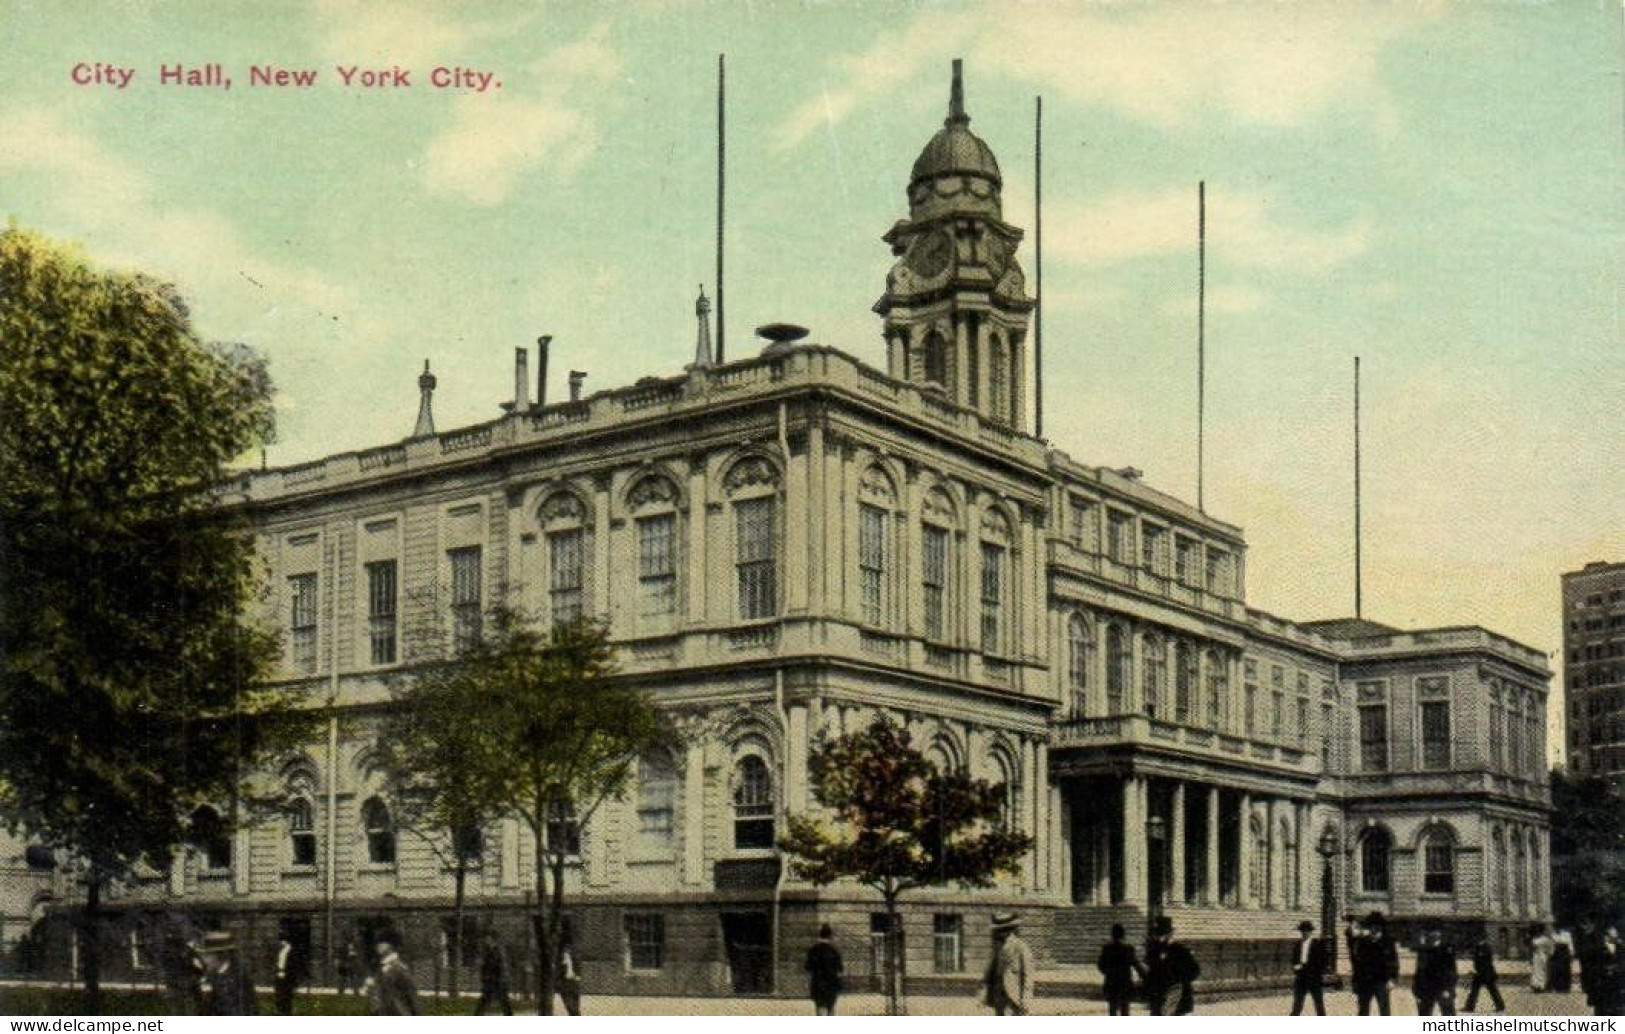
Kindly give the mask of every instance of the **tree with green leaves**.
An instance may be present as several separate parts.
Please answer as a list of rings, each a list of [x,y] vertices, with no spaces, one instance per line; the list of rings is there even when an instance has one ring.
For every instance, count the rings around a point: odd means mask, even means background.
[[[647,693],[616,679],[614,654],[604,622],[586,618],[545,629],[515,609],[499,608],[484,622],[486,633],[457,657],[426,666],[397,699],[404,721],[420,728],[451,723],[459,728],[424,733],[431,755],[414,759],[409,748],[398,752],[401,766],[417,765],[423,784],[450,775],[443,822],[459,825],[478,815],[517,815],[527,829],[535,849],[536,914],[532,918],[538,957],[538,1000],[541,1013],[550,1015],[561,951],[566,870],[580,855],[580,831],[604,802],[624,796],[641,757],[681,745],[674,726]]]
[[[235,801],[239,776],[296,729],[286,699],[258,687],[276,652],[276,639],[243,618],[259,586],[251,538],[214,502],[229,463],[272,437],[271,385],[263,363],[245,348],[210,345],[199,338],[175,289],[143,275],[101,271],[77,251],[13,226],[0,233],[0,737],[0,821],[12,831],[43,842],[87,867],[85,979],[92,1010],[99,1008],[99,923],[102,890],[141,860],[161,869],[190,834],[189,817],[202,801]]]
[[[886,988],[889,1014],[902,1013],[904,972],[897,907],[899,896],[913,889],[954,884],[969,888],[991,887],[999,874],[1019,872],[1019,859],[1032,848],[1032,838],[1009,827],[1005,785],[975,778],[961,768],[943,772],[912,746],[908,731],[882,718],[867,729],[821,740],[809,754],[809,774],[813,796],[825,813],[791,815],[779,846],[791,859],[791,872],[820,886],[848,877],[874,889],[882,896],[887,917]]]

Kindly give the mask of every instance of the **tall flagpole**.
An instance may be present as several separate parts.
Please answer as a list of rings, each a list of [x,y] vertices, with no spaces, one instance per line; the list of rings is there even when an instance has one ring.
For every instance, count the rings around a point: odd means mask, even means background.
[[[1035,260],[1036,292],[1034,330],[1034,400],[1035,436],[1043,438],[1043,281],[1042,249],[1043,237],[1042,204],[1042,99],[1039,95],[1035,100]]]
[[[717,70],[717,185],[716,208],[716,266],[715,289],[716,341],[716,362],[720,365],[725,359],[724,280],[724,212],[725,182],[725,54],[719,54]]]
[[[1197,498],[1199,512],[1205,513],[1204,486],[1205,462],[1205,181],[1199,181],[1199,234],[1198,307],[1198,443]]]
[[[1354,403],[1353,407],[1354,427],[1354,593],[1355,615],[1357,619],[1363,617],[1362,606],[1362,526],[1360,414],[1360,356],[1355,356],[1354,361]]]

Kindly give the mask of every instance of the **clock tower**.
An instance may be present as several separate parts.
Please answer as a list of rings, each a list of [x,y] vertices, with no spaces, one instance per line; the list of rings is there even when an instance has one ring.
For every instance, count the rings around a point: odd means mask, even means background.
[[[909,215],[883,236],[896,258],[875,311],[883,317],[890,375],[932,389],[992,421],[1026,431],[1025,405],[1026,331],[1034,301],[1026,293],[1024,276],[1015,254],[1023,232],[1002,219],[1000,170],[991,149],[971,131],[964,105],[961,62],[954,60],[948,117],[914,162],[908,189]]]

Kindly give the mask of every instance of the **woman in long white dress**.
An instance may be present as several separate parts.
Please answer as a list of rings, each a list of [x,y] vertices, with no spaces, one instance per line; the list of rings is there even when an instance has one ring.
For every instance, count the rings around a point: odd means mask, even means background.
[[[1543,992],[1547,990],[1550,961],[1555,947],[1555,942],[1548,929],[1540,928],[1531,943],[1530,976],[1530,989],[1535,992]]]

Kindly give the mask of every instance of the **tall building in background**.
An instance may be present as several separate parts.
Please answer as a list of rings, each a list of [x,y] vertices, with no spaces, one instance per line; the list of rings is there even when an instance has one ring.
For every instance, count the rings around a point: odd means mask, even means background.
[[[431,847],[401,828],[367,758],[390,681],[456,654],[493,602],[515,603],[547,622],[590,612],[607,617],[625,680],[650,691],[690,737],[685,749],[640,760],[632,793],[571,830],[570,919],[584,982],[596,992],[800,994],[802,950],[829,922],[856,984],[878,974],[885,915],[871,890],[797,882],[775,848],[786,814],[809,808],[808,758],[818,739],[888,717],[906,726],[932,761],[1004,783],[1007,820],[1036,838],[1019,871],[986,890],[920,889],[903,898],[909,977],[970,991],[984,969],[993,911],[1019,909],[1043,966],[1088,969],[1114,921],[1142,931],[1151,909],[1170,915],[1197,949],[1206,979],[1244,981],[1289,972],[1297,923],[1333,913],[1385,911],[1401,932],[1427,918],[1518,951],[1524,926],[1549,916],[1544,654],[1476,626],[1406,631],[1364,620],[1294,623],[1247,606],[1243,530],[1147,484],[1136,470],[1088,465],[1029,433],[1028,292],[993,150],[973,132],[957,67],[946,121],[919,153],[907,182],[907,214],[884,235],[895,259],[877,304],[887,368],[876,369],[786,323],[764,327],[765,347],[711,362],[704,308],[687,372],[551,402],[529,401],[523,357],[504,416],[440,433],[427,417],[437,380],[425,372],[414,437],[293,467],[245,472],[224,497],[250,521],[270,575],[259,618],[283,631],[282,680],[323,709],[324,736],[271,766],[287,801],[282,813],[230,830],[226,800],[198,807],[195,842],[108,901],[131,945],[149,944],[166,923],[226,926],[263,958],[282,933],[328,964],[346,944],[397,928],[425,984],[446,966],[452,878]],[[468,885],[472,914],[523,957],[534,854],[514,818],[482,830],[483,857]]]
[[[1567,718],[1567,753],[1569,770],[1576,774],[1604,775],[1625,781],[1625,564],[1598,561],[1562,575],[1563,627],[1566,686],[1563,693]]]

